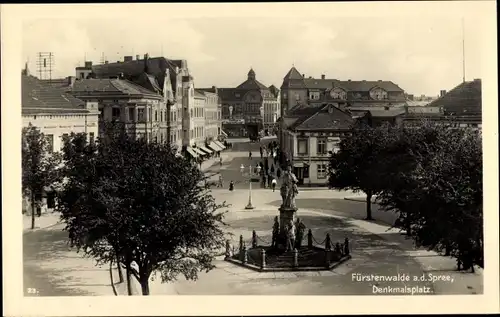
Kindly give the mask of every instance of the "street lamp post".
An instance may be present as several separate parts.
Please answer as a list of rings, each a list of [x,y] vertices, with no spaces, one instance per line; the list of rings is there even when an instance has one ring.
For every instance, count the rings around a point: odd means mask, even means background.
[[[252,204],[252,166],[250,163],[248,167],[249,169],[249,198],[248,203],[245,208],[245,209],[250,210],[255,208]],[[242,174],[244,173],[245,167],[243,164],[241,164],[240,169]],[[256,167],[257,171],[257,174],[259,174],[261,169],[260,165]]]

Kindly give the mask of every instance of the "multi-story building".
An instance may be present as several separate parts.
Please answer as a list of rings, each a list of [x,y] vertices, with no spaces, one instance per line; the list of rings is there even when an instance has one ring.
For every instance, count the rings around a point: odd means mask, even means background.
[[[185,145],[190,143],[190,129],[182,126],[183,120],[182,116],[183,110],[183,78],[190,75],[186,60],[173,60],[162,57],[158,57],[150,58],[146,53],[143,58],[137,55],[135,59],[131,56],[125,56],[123,61],[118,61],[114,63],[106,62],[103,64],[92,66],[92,72],[95,77],[100,78],[115,78],[121,76],[149,90],[160,93],[164,98],[163,102],[170,108],[169,116],[166,121],[167,129],[170,123],[171,142],[180,148]],[[191,106],[195,104],[191,97]],[[184,140],[185,136],[188,139]],[[187,129],[187,132],[183,131]]]
[[[241,136],[258,135],[266,126],[270,127],[274,119],[272,112],[279,112],[279,101],[277,89],[273,86],[267,87],[257,80],[255,71],[252,68],[247,75],[247,80],[235,88],[218,88],[217,90],[221,99],[222,109],[222,128],[229,136]],[[265,118],[270,118],[266,123]]]
[[[348,111],[334,104],[317,104],[311,105],[297,105],[288,110],[287,115],[283,118],[286,123],[286,130],[283,131],[283,138],[282,149],[293,166],[293,170],[297,177],[300,185],[326,185],[327,182],[329,158],[331,153],[338,150],[338,145],[343,137],[348,136],[356,120],[352,116]]]
[[[92,102],[85,102],[61,91],[60,89],[53,87],[34,77],[29,75],[27,68],[23,71],[21,84],[22,90],[22,124],[23,128],[31,125],[36,127],[43,133],[49,144],[49,151],[60,151],[62,148],[62,136],[74,133],[86,133],[90,142],[98,136],[98,113],[97,104]],[[45,192],[36,199],[42,203],[37,207],[39,213],[43,212],[47,210],[52,210],[55,206],[55,193],[51,188],[46,188]],[[31,210],[29,198],[23,197],[23,212]]]
[[[283,83],[281,87],[281,101],[283,115],[288,110],[298,104],[310,104],[332,102],[343,104],[350,107],[382,106],[386,106],[396,107],[405,105],[406,98],[404,90],[391,81],[368,81],[364,80],[358,81],[349,80],[327,79],[324,74],[319,78],[308,77],[301,75],[295,67],[292,67],[283,79]]]
[[[99,132],[102,137],[106,122],[111,122],[120,123],[125,129],[129,135],[138,138],[143,138],[148,141],[167,142],[168,136],[166,126],[166,106],[161,95],[157,92],[148,90],[125,79],[119,78],[113,79],[85,79],[77,80],[70,86],[68,91],[74,96],[82,100],[97,104],[100,112],[99,117],[100,127],[102,127]],[[175,138],[171,141],[175,142]]]
[[[213,140],[217,140],[222,133],[222,127],[221,122],[222,118],[221,107],[220,99],[218,95],[218,91],[216,87],[212,87],[212,89],[195,89],[195,95],[198,94],[199,98],[204,97],[205,129],[205,140],[209,142]]]

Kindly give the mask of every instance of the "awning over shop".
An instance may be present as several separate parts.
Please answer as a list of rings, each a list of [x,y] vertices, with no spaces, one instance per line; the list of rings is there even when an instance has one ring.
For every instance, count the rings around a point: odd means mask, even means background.
[[[223,150],[226,148],[220,141],[216,140],[212,141]]]
[[[198,154],[192,149],[194,148],[188,147],[186,149],[187,151],[192,157],[197,158],[198,156]]]
[[[219,147],[215,142],[212,142],[207,146],[211,149],[216,152],[218,152],[222,150],[223,149]]]
[[[209,154],[211,154],[213,151],[209,149],[204,146],[198,146],[199,149]]]
[[[294,161],[293,166],[298,168],[310,166],[306,163],[302,162],[295,162]]]
[[[206,153],[205,153],[199,149],[197,148],[192,148],[193,151],[199,155],[206,155]]]

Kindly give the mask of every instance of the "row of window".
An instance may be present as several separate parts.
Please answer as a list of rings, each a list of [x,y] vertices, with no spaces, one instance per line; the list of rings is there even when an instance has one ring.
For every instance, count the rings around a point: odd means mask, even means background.
[[[147,121],[146,114],[146,108],[140,108],[128,107],[128,118],[125,119],[129,121],[145,122]],[[206,119],[220,120],[221,116],[221,112],[214,112],[206,113],[203,108],[193,108],[190,112],[191,117],[204,118],[205,114],[209,115]],[[162,111],[154,110],[154,121],[162,122],[167,121],[167,116],[166,111]],[[117,107],[113,107],[112,112],[111,119],[120,121],[121,117],[121,109]],[[172,111],[170,120],[174,122],[181,118],[180,109]],[[153,118],[153,109],[148,109],[149,113],[149,118]],[[103,120],[105,115],[101,109],[100,115],[100,119]],[[137,112],[137,119],[135,120],[136,110]]]
[[[298,139],[297,142],[297,153],[300,155],[308,155],[309,153],[309,140],[307,139]],[[327,154],[327,140],[325,139],[317,139],[316,152],[317,155],[323,155]],[[338,142],[334,142],[334,144],[333,148],[337,148],[336,147],[335,145],[339,143]]]
[[[47,144],[47,150],[50,154],[51,153],[55,151],[54,144],[54,135],[52,134],[44,134]],[[95,136],[93,132],[91,132],[87,134],[89,134],[89,139],[88,137],[89,142],[94,142],[95,138]],[[69,136],[69,134],[68,133],[64,133],[60,138],[61,138],[61,151],[64,144],[63,144],[62,139]]]
[[[205,133],[204,132],[204,127],[194,127],[194,129],[191,129],[191,137],[194,138],[204,138]]]

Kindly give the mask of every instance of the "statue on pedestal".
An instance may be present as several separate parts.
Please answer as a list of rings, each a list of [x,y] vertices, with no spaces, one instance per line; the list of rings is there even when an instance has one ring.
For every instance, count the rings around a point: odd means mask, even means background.
[[[280,189],[281,196],[283,201],[281,207],[283,209],[296,209],[295,201],[295,197],[298,193],[298,189],[297,184],[298,180],[291,170],[291,166],[288,166],[282,177],[282,185]]]

